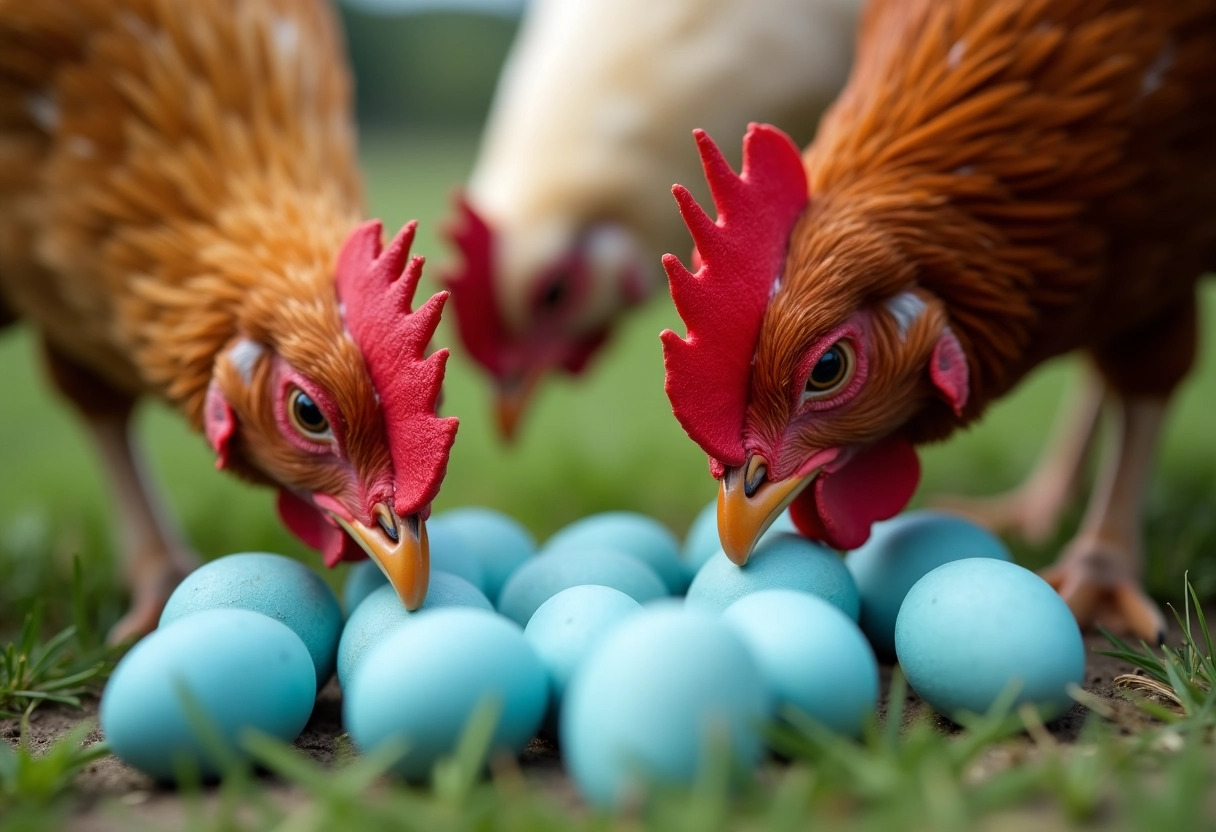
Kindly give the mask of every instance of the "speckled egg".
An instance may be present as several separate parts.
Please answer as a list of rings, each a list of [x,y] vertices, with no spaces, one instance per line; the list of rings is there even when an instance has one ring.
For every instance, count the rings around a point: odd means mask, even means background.
[[[560,737],[566,766],[583,797],[596,806],[609,807],[632,800],[648,781],[682,785],[693,784],[714,750],[726,748],[739,770],[750,770],[760,760],[762,745],[756,729],[771,715],[771,702],[761,671],[739,634],[716,616],[669,602],[642,609],[610,632],[579,668],[570,683],[561,714]]]
[[[559,592],[574,586],[596,584],[617,589],[640,603],[668,596],[666,586],[652,569],[637,559],[614,549],[563,550],[539,556],[527,562],[514,573],[503,588],[498,604],[499,611],[524,627],[540,605]]]
[[[428,522],[428,529],[439,528],[441,535],[451,530],[463,539],[466,551],[479,563],[484,580],[479,585],[492,602],[496,602],[503,586],[512,573],[535,555],[537,548],[535,539],[522,524],[505,514],[487,508],[463,507],[433,515]]]
[[[582,585],[563,590],[541,604],[526,624],[525,635],[548,671],[551,684],[550,712],[555,715],[560,711],[560,705],[569,681],[578,666],[609,632],[642,607],[638,602],[619,590],[599,585]]]
[[[535,733],[545,712],[549,688],[546,670],[517,625],[489,611],[471,608],[448,608],[422,613],[406,627],[399,627],[378,643],[355,672],[343,701],[343,721],[358,749],[369,753],[388,742],[402,742],[408,751],[393,767],[401,775],[412,780],[427,780],[438,760],[453,753],[470,718],[482,702],[495,702],[501,711],[490,744],[491,752],[519,753]]]
[[[267,553],[242,553],[223,557],[205,564],[186,577],[170,596],[159,621],[162,627],[193,613],[211,609],[245,609],[264,614],[283,623],[294,631],[307,647],[315,665],[317,689],[321,687],[334,672],[337,647],[343,624],[343,614],[335,594],[317,574],[304,564],[285,556]]]
[[[653,518],[635,512],[616,511],[596,514],[581,519],[561,529],[542,546],[541,554],[568,552],[575,554],[588,550],[606,547],[616,549],[640,560],[653,569],[666,585],[668,594],[682,594],[688,586],[689,575],[679,556],[679,541],[666,527]]]
[[[421,612],[451,607],[470,607],[493,611],[493,606],[482,592],[463,578],[443,572],[432,572],[427,595],[422,607],[413,612],[406,610],[393,588],[387,584],[375,590],[352,613],[342,633],[337,652],[337,671],[340,685],[344,688],[350,683],[355,669],[374,646],[400,625],[414,621]]]
[[[856,737],[861,735],[865,721],[873,716],[879,696],[879,668],[872,649],[855,622],[832,603],[808,593],[783,589],[754,592],[729,605],[722,619],[739,633],[756,659],[775,699],[778,715],[788,708],[798,710],[834,731]]]
[[[693,577],[707,561],[722,550],[717,525],[717,500],[715,499],[703,508],[694,520],[685,537],[682,549],[682,557],[687,571]],[[788,510],[781,514],[761,537],[761,541],[781,533],[797,533]]]
[[[929,572],[908,591],[896,621],[895,644],[899,662],[911,686],[933,709],[954,720],[963,712],[985,713],[1012,683],[1019,689],[1014,705],[1033,703],[1047,720],[1061,713],[1073,704],[1067,689],[1084,681],[1085,650],[1080,630],[1069,608],[1051,586],[1034,573],[1015,564],[992,558],[969,558],[948,563]]]
[[[716,612],[722,611],[743,596],[766,589],[790,589],[809,593],[829,600],[856,621],[859,603],[856,587],[840,556],[831,550],[796,534],[778,533],[759,541],[745,566],[739,568],[721,552],[713,556],[697,574],[689,588],[686,600],[689,606]]]
[[[290,627],[265,615],[243,609],[209,609],[171,621],[137,643],[118,664],[105,687],[100,704],[99,723],[114,755],[157,780],[170,781],[189,771],[208,778],[220,774],[221,764],[212,751],[211,740],[218,739],[229,753],[240,759],[246,756],[239,746],[244,734],[252,729],[291,743],[301,733],[311,713],[316,695],[316,670],[307,647]],[[192,720],[196,709],[206,718],[206,741],[201,740]]]
[[[990,532],[962,518],[935,511],[915,511],[873,525],[871,538],[861,547],[846,556],[845,564],[854,578],[861,601],[859,624],[880,658],[889,662],[895,658],[895,622],[905,595],[920,578],[940,565],[963,558],[982,557],[1008,561],[1012,559],[1006,546]]]

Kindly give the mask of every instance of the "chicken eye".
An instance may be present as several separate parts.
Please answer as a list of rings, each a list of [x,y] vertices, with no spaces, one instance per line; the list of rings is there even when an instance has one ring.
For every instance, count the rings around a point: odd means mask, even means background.
[[[321,409],[317,404],[307,393],[297,388],[292,391],[289,398],[288,408],[292,425],[308,438],[314,440],[324,440],[332,437],[329,423]]]
[[[809,374],[804,390],[804,399],[813,398],[820,398],[837,392],[850,378],[853,370],[854,358],[852,347],[845,341],[839,341],[831,346],[822,354]]]

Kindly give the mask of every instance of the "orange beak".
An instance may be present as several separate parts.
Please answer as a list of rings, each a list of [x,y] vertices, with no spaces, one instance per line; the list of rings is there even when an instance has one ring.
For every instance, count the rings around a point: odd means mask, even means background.
[[[721,480],[717,506],[718,531],[724,553],[738,566],[745,565],[759,538],[794,500],[814,479],[819,469],[774,483],[767,478],[768,462],[760,455],[751,455],[743,466],[728,468]]]
[[[375,523],[370,527],[358,521],[348,521],[336,518],[341,525],[380,568],[396,591],[406,609],[414,611],[424,603],[429,582],[429,543],[425,524],[416,513],[404,519],[399,518],[388,504],[380,503],[374,508]]]
[[[521,379],[504,381],[497,385],[495,393],[495,410],[497,425],[500,437],[509,444],[517,438],[522,415],[530,403],[532,399],[542,375],[540,372],[530,372]]]

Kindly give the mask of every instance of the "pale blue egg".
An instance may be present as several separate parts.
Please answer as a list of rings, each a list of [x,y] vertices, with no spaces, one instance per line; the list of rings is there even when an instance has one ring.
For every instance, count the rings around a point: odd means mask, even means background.
[[[222,557],[203,565],[186,577],[170,596],[159,622],[163,626],[196,612],[212,609],[245,609],[264,614],[290,627],[307,647],[315,665],[317,688],[321,687],[333,674],[338,642],[343,624],[343,614],[335,594],[319,575],[302,563],[281,555],[266,553],[242,553]]]
[[[306,646],[290,627],[265,615],[242,609],[210,609],[171,621],[137,643],[118,664],[103,691],[99,712],[100,726],[113,753],[126,763],[159,780],[176,780],[179,765],[205,778],[220,774],[222,765],[212,751],[214,740],[237,759],[246,757],[239,744],[247,732],[254,730],[292,743],[308,722],[316,695],[316,669]],[[194,721],[197,713],[206,721],[201,736]]]
[[[642,607],[638,602],[621,591],[601,585],[582,585],[563,590],[541,604],[526,624],[525,635],[548,671],[551,684],[550,713],[555,716],[560,710],[560,704],[569,681],[580,664],[606,634]]]
[[[682,555],[685,568],[691,578],[721,547],[717,524],[717,499],[707,505],[699,512],[686,533],[682,547]]]
[[[647,781],[690,786],[716,752],[727,751],[738,769],[750,770],[761,758],[762,746],[757,730],[771,714],[771,701],[759,667],[740,636],[717,616],[667,602],[643,609],[612,630],[582,664],[569,684],[560,722],[560,736],[565,764],[581,794],[596,806],[609,807],[631,800]]]
[[[906,593],[925,574],[948,562],[965,558],[981,557],[1012,561],[1008,548],[994,535],[970,521],[941,512],[916,511],[874,524],[870,539],[861,547],[846,556],[845,563],[855,581],[861,601],[859,624],[880,658],[889,662],[895,659],[894,631],[897,616]]]
[[[693,577],[707,561],[722,550],[717,525],[717,501],[716,499],[703,508],[694,520],[687,533],[683,544],[682,555],[686,570]],[[783,533],[798,533],[787,510],[781,514],[759,539],[763,541],[772,536]]]
[[[953,720],[962,712],[985,713],[1011,684],[1019,687],[1014,707],[1026,702],[1036,705],[1047,720],[1072,706],[1068,688],[1084,681],[1086,655],[1081,633],[1072,612],[1052,587],[1036,574],[1017,565],[993,558],[969,558],[948,563],[929,572],[908,591],[895,624],[895,645],[900,664],[912,688],[934,709]]]
[[[856,587],[840,556],[832,550],[798,535],[782,532],[768,537],[759,542],[745,566],[739,568],[721,552],[713,556],[696,575],[689,588],[686,600],[689,606],[720,612],[745,595],[768,589],[790,589],[809,593],[829,600],[856,621],[859,603]]]
[[[679,556],[679,541],[666,527],[653,518],[635,512],[615,511],[600,513],[583,518],[558,531],[542,547],[541,554],[567,552],[575,554],[605,547],[616,549],[640,560],[654,570],[667,587],[668,594],[682,594],[688,586],[689,575]]]
[[[343,722],[359,750],[370,752],[388,742],[401,742],[408,751],[393,767],[400,774],[412,780],[428,779],[437,760],[453,753],[468,722],[482,702],[492,702],[500,711],[490,744],[491,753],[519,753],[535,733],[545,712],[549,690],[546,670],[517,625],[491,612],[472,608],[447,608],[422,613],[378,643],[355,672],[343,701]]]
[[[731,604],[723,614],[723,620],[738,631],[757,660],[775,698],[779,716],[784,708],[796,709],[838,733],[860,737],[865,722],[874,715],[879,695],[879,668],[873,651],[857,624],[835,605],[817,596],[793,590],[775,589],[752,593]]]
[[[457,575],[475,586],[484,593],[486,589],[486,575],[480,561],[471,548],[466,534],[461,531],[459,523],[447,520],[440,516],[428,521],[426,525],[428,534],[431,569]]]
[[[419,613],[449,607],[470,607],[493,611],[493,606],[482,592],[463,578],[443,572],[432,572],[425,602],[418,610],[413,612],[406,610],[393,588],[387,584],[375,590],[353,611],[342,632],[337,652],[337,670],[339,683],[344,689],[350,682],[355,669],[373,647],[399,626],[414,621]]]
[[[655,571],[639,560],[614,549],[602,548],[575,552],[567,550],[541,555],[527,562],[514,573],[503,588],[498,603],[499,611],[524,627],[541,604],[559,592],[574,586],[596,584],[617,589],[640,603],[668,596],[666,587]]]
[[[374,591],[389,584],[383,572],[374,561],[367,559],[354,563],[349,567],[343,589],[342,601],[347,619],[363,601]]]
[[[487,508],[465,507],[451,510],[433,516],[428,522],[428,530],[433,526],[455,531],[463,540],[467,550],[479,563],[483,576],[481,587],[492,602],[496,602],[504,584],[513,572],[536,554],[537,547],[535,539],[523,525],[505,514]]]

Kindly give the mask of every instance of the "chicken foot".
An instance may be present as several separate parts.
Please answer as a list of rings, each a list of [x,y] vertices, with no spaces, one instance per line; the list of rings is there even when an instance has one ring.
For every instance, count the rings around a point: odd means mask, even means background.
[[[1041,574],[1068,603],[1081,626],[1099,625],[1116,632],[1129,633],[1156,646],[1164,638],[1167,623],[1159,608],[1141,589],[1142,551],[1141,521],[1143,504],[1157,443],[1166,413],[1166,401],[1158,397],[1118,397],[1113,429],[1090,500],[1078,532],[1056,563]]]
[[[142,461],[130,434],[130,423],[134,405],[134,397],[113,387],[47,345],[46,352],[51,376],[57,388],[76,406],[99,457],[116,515],[116,538],[122,555],[125,582],[132,595],[132,607],[109,632],[108,641],[116,643],[145,634],[155,628],[168,597],[177,585],[197,564],[197,558],[185,545],[170,518],[150,489]]]
[[[1062,516],[1079,494],[1085,463],[1091,449],[1107,389],[1100,375],[1087,365],[1078,390],[1067,399],[1056,422],[1052,436],[1031,473],[1019,486],[1005,493],[987,497],[943,496],[930,500],[933,507],[966,517],[998,533],[1012,533],[1031,543],[1040,544],[1047,542],[1058,530]]]

